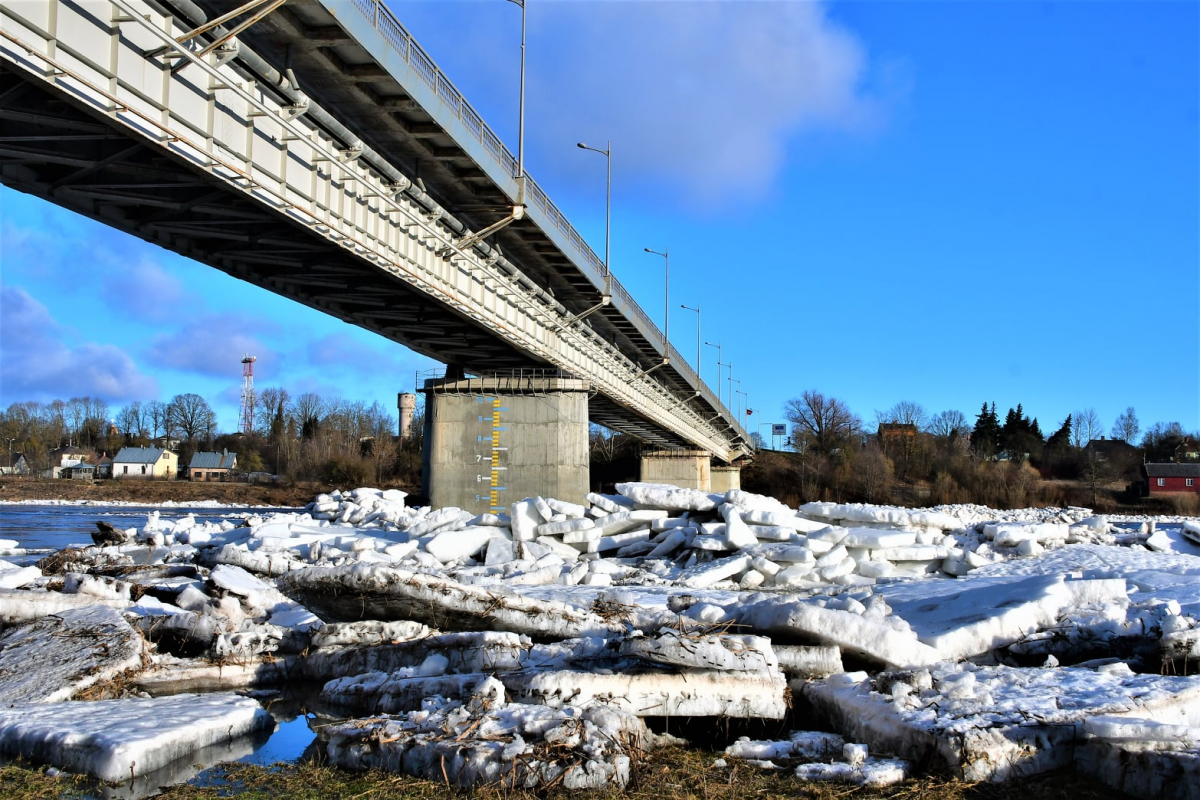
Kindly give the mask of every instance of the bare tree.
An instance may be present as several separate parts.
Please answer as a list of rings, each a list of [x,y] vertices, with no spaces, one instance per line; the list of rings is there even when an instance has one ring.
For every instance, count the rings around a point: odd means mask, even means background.
[[[877,424],[895,423],[915,425],[919,429],[924,429],[928,418],[926,410],[918,403],[911,401],[901,401],[886,411],[875,411]]]
[[[179,434],[182,438],[191,441],[203,435],[209,438],[215,433],[216,417],[208,402],[201,396],[192,392],[175,396],[167,406],[168,432]]]
[[[326,405],[317,394],[309,392],[300,395],[296,400],[293,409],[294,416],[302,437],[307,440],[314,438],[322,420],[326,413]]]
[[[285,389],[272,387],[268,387],[258,392],[258,399],[255,406],[255,429],[270,435],[281,433],[278,429],[287,426],[283,418],[284,411],[290,399],[289,393]]]
[[[120,409],[117,414],[116,423],[119,429],[130,439],[138,438],[143,427],[143,410],[141,402],[135,401]]]
[[[1097,412],[1092,408],[1088,408],[1081,411],[1076,411],[1073,415],[1072,444],[1078,448],[1084,448],[1090,441],[1100,438],[1103,434],[1103,427]]]
[[[807,438],[818,453],[827,455],[845,445],[861,427],[861,422],[849,409],[843,401],[825,396],[820,391],[806,390],[801,397],[789,400],[785,407],[785,416],[793,425],[793,441],[799,442]]]
[[[859,452],[853,462],[853,468],[859,490],[867,503],[890,501],[890,485],[895,472],[892,463],[878,445],[871,444]]]
[[[1117,417],[1111,432],[1112,438],[1132,444],[1136,438],[1140,428],[1136,414],[1133,407],[1128,407],[1125,412]]]
[[[165,403],[155,400],[144,405],[143,412],[143,424],[149,427],[152,438],[157,439],[160,433],[165,436],[168,432],[168,408]]]
[[[88,398],[75,397],[68,400],[65,405],[66,422],[69,428],[73,443],[78,447],[80,438],[80,432],[87,417]]]
[[[935,415],[930,421],[927,429],[929,433],[940,439],[949,440],[967,435],[971,429],[963,413],[956,410],[948,410]]]

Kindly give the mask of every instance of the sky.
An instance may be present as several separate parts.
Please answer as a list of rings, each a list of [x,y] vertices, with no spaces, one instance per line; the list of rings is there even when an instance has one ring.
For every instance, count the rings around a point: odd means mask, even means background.
[[[613,151],[612,270],[661,328],[664,305],[662,260],[642,251],[671,249],[670,332],[675,347],[695,362],[697,315],[678,306],[700,306],[701,340],[720,343],[738,391],[733,403],[754,409],[746,427],[784,421],[784,403],[811,388],[841,399],[866,421],[900,401],[915,401],[932,413],[958,409],[971,421],[985,401],[1001,412],[1020,403],[1049,432],[1076,409],[1094,408],[1107,426],[1132,405],[1143,425],[1173,421],[1200,431],[1200,6],[1193,2],[801,2],[528,0],[526,168],[600,254],[604,253],[604,158],[574,147],[580,141]],[[0,404],[90,394],[120,405],[195,391],[213,402],[223,430],[235,430],[243,353],[256,354],[256,383],[395,406],[395,392],[412,390],[417,372],[440,366],[395,344],[35,198],[0,187]],[[389,0],[390,8],[515,153],[521,9],[502,0]],[[702,346],[700,373],[713,386],[718,379],[717,349]],[[727,369],[719,391],[729,399]]]

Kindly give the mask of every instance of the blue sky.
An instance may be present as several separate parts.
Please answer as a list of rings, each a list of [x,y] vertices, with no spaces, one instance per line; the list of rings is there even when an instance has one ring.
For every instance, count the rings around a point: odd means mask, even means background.
[[[1094,407],[1107,425],[1132,404],[1144,427],[1161,420],[1200,430],[1200,16],[1191,2],[852,2],[559,2],[529,1],[526,166],[600,253],[604,247],[604,159],[574,148],[575,142],[614,143],[613,271],[661,326],[663,309],[662,261],[642,250],[671,248],[671,334],[678,349],[694,359],[696,316],[678,305],[702,306],[704,340],[720,341],[758,422],[782,421],[783,403],[810,388],[840,397],[865,419],[903,399],[973,417],[983,401],[1024,408],[1050,430],[1075,409]],[[406,349],[40,201],[0,188],[0,403],[98,393],[114,405],[195,390],[213,401],[225,429],[235,428],[241,354],[258,355],[258,383],[394,405],[395,391],[412,389],[414,371],[438,366]],[[393,2],[396,14],[515,152],[520,9],[504,1]],[[701,374],[716,382],[716,350],[703,348]]]

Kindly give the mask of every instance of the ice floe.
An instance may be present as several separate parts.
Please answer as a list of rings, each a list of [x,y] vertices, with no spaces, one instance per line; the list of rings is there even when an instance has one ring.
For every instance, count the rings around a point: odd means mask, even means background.
[[[0,562],[0,696],[21,713],[21,753],[103,778],[124,763],[126,743],[150,765],[187,754],[170,732],[157,753],[140,727],[110,728],[90,757],[30,708],[85,709],[76,697],[120,695],[131,710],[162,701],[132,696],[261,689],[297,679],[319,682],[322,700],[351,717],[328,731],[324,744],[332,761],[350,768],[382,767],[466,786],[484,781],[524,788],[622,786],[652,740],[640,718],[814,719],[837,734],[797,730],[776,741],[734,741],[724,755],[763,767],[790,770],[798,780],[833,780],[883,787],[936,765],[971,779],[998,780],[1069,765],[1134,794],[1169,793],[1167,777],[1195,778],[1200,706],[1200,523],[1193,519],[1101,516],[1080,508],[1001,511],[966,505],[917,509],[814,502],[797,508],[738,489],[721,495],[649,483],[621,483],[614,495],[590,493],[585,504],[525,497],[498,514],[410,506],[404,493],[366,488],[321,494],[305,508],[206,522],[164,506],[126,537],[56,553],[27,568]],[[214,719],[237,716],[229,731],[254,728],[253,701],[206,693]],[[135,712],[97,705],[104,720]],[[1134,767],[1118,774],[1107,766],[1115,757]]]

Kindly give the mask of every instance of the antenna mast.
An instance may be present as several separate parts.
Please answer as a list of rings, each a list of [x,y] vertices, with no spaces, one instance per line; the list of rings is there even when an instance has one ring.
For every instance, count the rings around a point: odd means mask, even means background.
[[[255,394],[253,385],[255,356],[247,355],[242,359],[243,371],[243,379],[241,397],[240,432],[244,434],[253,433]]]

